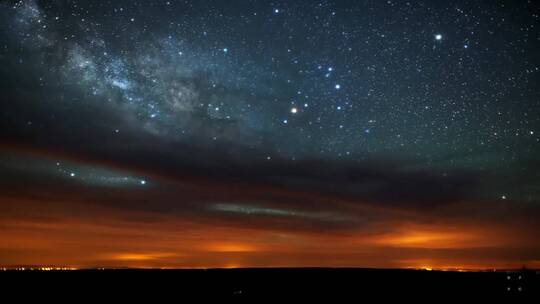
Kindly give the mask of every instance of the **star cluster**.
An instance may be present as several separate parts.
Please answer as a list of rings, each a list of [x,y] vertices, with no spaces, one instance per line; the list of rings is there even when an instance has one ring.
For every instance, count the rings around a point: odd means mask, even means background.
[[[528,9],[531,3],[478,7],[466,2],[434,7],[420,3],[395,2],[367,3],[350,6],[335,4],[329,2],[263,5],[259,3],[230,4],[154,1],[142,3],[109,3],[75,2],[65,5],[21,1],[6,9],[16,15],[9,27],[9,38],[17,40],[21,45],[5,45],[4,56],[13,55],[21,47],[34,49],[40,59],[17,58],[22,65],[28,59],[36,62],[43,75],[38,79],[42,86],[71,86],[81,94],[94,95],[105,108],[109,102],[118,106],[146,131],[181,139],[187,134],[195,134],[206,140],[244,140],[236,133],[248,133],[254,136],[247,145],[266,147],[268,141],[275,145],[275,152],[291,158],[302,156],[336,158],[348,156],[363,157],[372,154],[410,154],[434,163],[455,166],[469,160],[453,157],[465,153],[471,156],[498,150],[493,163],[511,166],[517,157],[516,145],[525,146],[519,153],[537,148],[539,138],[535,134],[539,114],[530,108],[538,101],[534,84],[538,74],[537,55],[530,51],[538,41],[534,34],[538,16],[515,14]],[[52,53],[63,52],[60,58]]]

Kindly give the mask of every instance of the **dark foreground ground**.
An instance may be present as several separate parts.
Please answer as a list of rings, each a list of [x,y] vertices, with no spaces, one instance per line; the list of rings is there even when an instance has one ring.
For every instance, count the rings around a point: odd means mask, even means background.
[[[98,298],[105,299],[114,295],[124,298],[167,298],[231,296],[236,297],[253,297],[263,299],[296,296],[310,298],[322,296],[329,297],[346,297],[350,299],[363,299],[367,296],[390,297],[410,296],[421,298],[437,296],[442,297],[451,297],[472,295],[485,297],[512,296],[540,299],[540,271],[500,272],[463,272],[403,270],[351,269],[314,269],[282,269],[270,268],[268,269],[218,269],[196,270],[136,270],[132,269],[112,270],[40,271],[1,271],[0,276],[2,282],[1,289],[8,292],[16,292],[24,298],[37,295],[47,297],[62,297],[68,295],[85,298]]]

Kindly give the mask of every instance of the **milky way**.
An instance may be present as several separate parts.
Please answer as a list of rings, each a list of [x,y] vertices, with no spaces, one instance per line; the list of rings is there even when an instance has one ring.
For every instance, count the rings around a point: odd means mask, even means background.
[[[511,229],[504,242],[474,239],[481,247],[514,246],[534,239],[540,196],[539,158],[540,152],[540,15],[534,1],[489,2],[461,1],[7,1],[0,3],[0,74],[3,78],[0,123],[3,152],[0,159],[5,203],[13,218],[29,216],[16,201],[63,202],[56,216],[71,214],[69,201],[93,208],[113,207],[128,212],[149,212],[215,227],[274,229],[305,233],[357,231],[364,238],[415,233],[431,225],[449,235],[480,220],[476,230],[498,231],[505,225]],[[538,240],[503,257],[504,263],[540,261]],[[150,249],[121,248],[84,263],[99,266],[126,251],[143,251],[142,256],[153,256]],[[403,266],[418,263],[413,253],[409,264],[388,259],[373,265]],[[472,258],[466,263],[483,266],[497,262],[479,262]],[[12,263],[7,248],[0,259]],[[212,257],[206,257],[211,265],[223,265]],[[205,264],[187,259],[184,266]],[[342,263],[355,264],[356,260],[347,256]],[[525,233],[512,231],[522,223]],[[161,244],[168,253],[178,250]],[[166,263],[178,265],[177,256]],[[265,259],[247,260],[250,265]],[[388,244],[378,240],[370,245]]]

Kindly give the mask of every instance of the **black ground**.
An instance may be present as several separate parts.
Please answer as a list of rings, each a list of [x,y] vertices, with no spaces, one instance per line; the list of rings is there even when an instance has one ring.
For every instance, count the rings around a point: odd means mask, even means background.
[[[44,271],[7,271],[1,272],[3,291],[24,290],[23,296],[46,296],[57,295],[86,296],[94,298],[108,297],[112,295],[135,298],[162,298],[163,296],[181,299],[185,296],[193,297],[222,296],[267,298],[286,297],[291,295],[309,298],[322,296],[329,297],[346,297],[350,299],[361,299],[367,296],[393,297],[411,296],[420,298],[430,296],[450,297],[470,295],[490,297],[497,296],[521,296],[540,299],[540,272],[536,271],[458,272],[440,271],[358,269],[318,269],[314,268],[304,269],[218,269],[196,270],[138,270],[132,269],[110,270]]]

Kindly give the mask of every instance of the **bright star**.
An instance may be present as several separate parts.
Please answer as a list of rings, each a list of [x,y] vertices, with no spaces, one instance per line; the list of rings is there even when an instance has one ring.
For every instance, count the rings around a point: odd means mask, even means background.
[[[442,40],[442,35],[440,34],[436,34],[435,37],[436,40]]]
[[[295,114],[299,111],[298,110],[296,107],[292,107],[294,108],[291,108],[290,112],[293,114]]]
[[[335,89],[339,89],[338,90],[342,87],[338,84],[336,84],[335,87]]]

